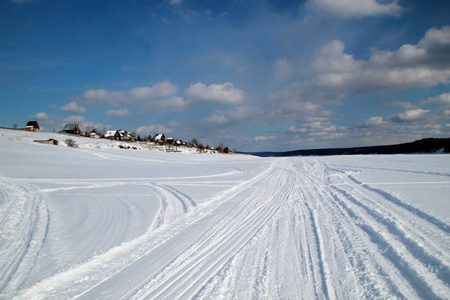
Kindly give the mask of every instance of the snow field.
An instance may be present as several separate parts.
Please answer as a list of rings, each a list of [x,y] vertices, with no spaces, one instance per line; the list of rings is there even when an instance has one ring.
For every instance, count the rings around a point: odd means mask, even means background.
[[[450,294],[450,234],[448,193],[450,189],[450,155],[425,155],[262,158],[239,156],[123,150],[87,145],[77,149],[32,143],[32,133],[0,130],[0,298],[31,299],[367,299],[405,298],[412,299],[447,299]]]

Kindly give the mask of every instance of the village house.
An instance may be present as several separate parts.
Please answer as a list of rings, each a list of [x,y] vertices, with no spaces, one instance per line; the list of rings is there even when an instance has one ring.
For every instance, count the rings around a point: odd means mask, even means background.
[[[108,131],[106,131],[105,135],[104,133],[104,138],[109,139],[114,139],[114,138],[116,131],[112,130]]]
[[[81,133],[81,131],[78,125],[79,124],[66,124],[63,128],[62,132],[65,133],[77,135],[80,135]]]
[[[114,139],[116,140],[132,142],[136,142],[137,138],[136,139],[136,135],[134,132],[130,132],[121,130],[117,130],[114,135]]]
[[[160,134],[156,134],[154,138],[154,142],[158,144],[162,145],[164,144],[166,139],[164,134],[158,133]]]
[[[40,127],[37,121],[29,121],[25,127],[21,129],[25,130],[32,131],[40,130]]]

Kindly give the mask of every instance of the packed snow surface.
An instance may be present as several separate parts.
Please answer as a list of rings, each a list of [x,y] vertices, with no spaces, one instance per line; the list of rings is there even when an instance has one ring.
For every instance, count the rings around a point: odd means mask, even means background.
[[[395,298],[450,299],[450,155],[405,155],[263,158],[241,155],[170,153],[160,151],[116,149],[110,142],[76,138],[80,148],[71,148],[62,143],[58,146],[33,143],[33,139],[55,138],[62,141],[67,137],[50,133],[34,133],[0,129],[0,298],[33,299],[339,299],[378,299]]]

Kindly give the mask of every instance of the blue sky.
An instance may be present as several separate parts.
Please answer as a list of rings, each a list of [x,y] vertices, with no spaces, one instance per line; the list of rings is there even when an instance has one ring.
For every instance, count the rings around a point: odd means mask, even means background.
[[[260,1],[244,0],[216,1],[165,0],[155,1],[92,1],[0,0],[0,126],[25,125],[28,120],[38,120],[42,128],[60,130],[65,123],[79,123],[83,130],[92,125],[99,129],[117,129],[137,131],[142,137],[161,132],[167,136],[187,140],[195,138],[206,144],[217,145],[221,142],[242,151],[277,151],[329,147],[346,147],[406,142],[426,137],[450,137],[450,2],[442,0],[425,1],[355,0]]]

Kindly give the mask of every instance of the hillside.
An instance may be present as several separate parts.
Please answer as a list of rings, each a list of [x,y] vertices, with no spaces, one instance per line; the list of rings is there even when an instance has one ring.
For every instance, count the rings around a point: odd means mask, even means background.
[[[313,156],[336,155],[356,155],[379,154],[401,154],[436,153],[450,153],[450,138],[425,138],[427,139],[418,140],[413,142],[391,145],[375,146],[344,148],[331,148],[319,149],[297,150],[282,152],[258,152],[248,153],[250,154],[263,157],[267,157],[274,156],[272,157],[285,156]]]

